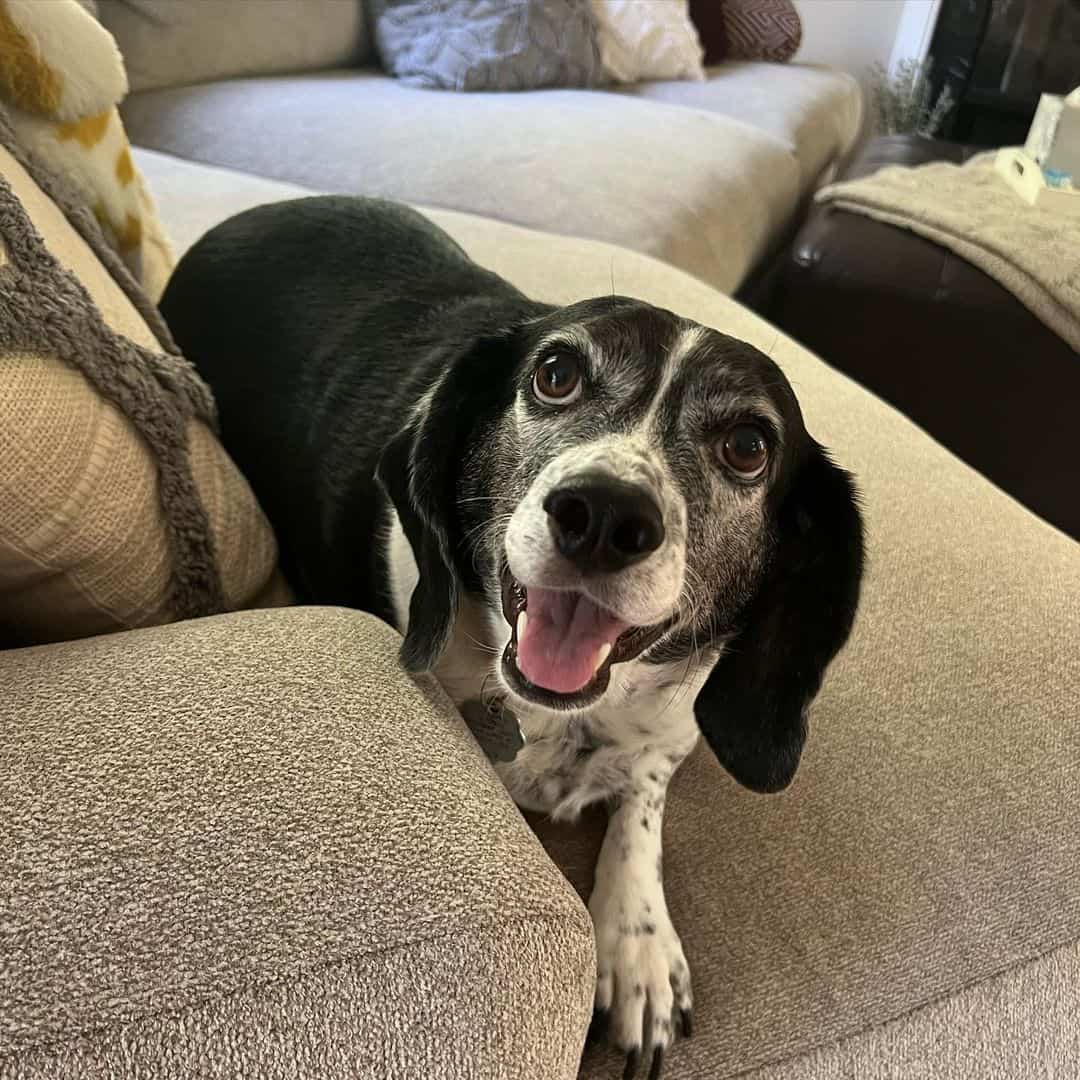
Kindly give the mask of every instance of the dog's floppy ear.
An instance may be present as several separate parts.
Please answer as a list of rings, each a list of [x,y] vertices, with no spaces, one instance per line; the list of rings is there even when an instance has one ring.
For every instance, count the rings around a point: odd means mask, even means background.
[[[456,501],[457,472],[471,428],[481,414],[499,406],[502,395],[513,395],[507,380],[499,377],[514,360],[513,341],[516,321],[509,317],[505,329],[447,346],[445,358],[437,365],[443,374],[423,397],[409,421],[382,451],[375,476],[394,505],[418,567],[418,582],[411,597],[408,623],[400,654],[403,667],[413,673],[430,671],[446,648],[457,616],[461,583],[454,556],[458,527]]]
[[[439,406],[439,393],[434,393],[423,402],[407,425],[392,439],[381,454],[375,475],[393,503],[417,565],[419,578],[410,601],[409,620],[400,655],[403,668],[414,673],[430,671],[448,643],[457,614],[459,583],[454,565],[449,532],[453,508],[453,479],[449,466],[450,456],[447,424],[454,422]]]
[[[758,590],[744,611],[736,633],[697,698],[694,711],[701,731],[722,765],[743,785],[758,792],[775,792],[787,787],[796,772],[806,735],[806,709],[820,687],[826,667],[848,638],[858,601],[863,562],[863,534],[856,493],[850,476],[831,462],[822,447],[814,443],[776,511],[773,552]]]

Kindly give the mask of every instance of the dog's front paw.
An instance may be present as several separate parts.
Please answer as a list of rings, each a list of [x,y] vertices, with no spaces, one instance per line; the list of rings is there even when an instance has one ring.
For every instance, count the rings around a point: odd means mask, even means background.
[[[654,915],[650,909],[628,920],[623,912],[605,910],[606,905],[598,904],[593,912],[598,960],[594,1023],[590,1034],[593,1040],[606,1033],[613,1044],[627,1057],[623,1078],[635,1077],[642,1060],[650,1061],[649,1080],[659,1078],[665,1056],[675,1036],[674,1015],[683,1035],[690,1036],[692,1001],[689,970],[678,935],[666,913]]]

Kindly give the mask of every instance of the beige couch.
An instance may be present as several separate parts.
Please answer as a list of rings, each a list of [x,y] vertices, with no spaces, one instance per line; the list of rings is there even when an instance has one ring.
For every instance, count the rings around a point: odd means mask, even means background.
[[[570,1080],[577,1072],[590,1010],[594,957],[587,914],[574,889],[587,890],[601,821],[570,829],[522,820],[453,710],[436,690],[414,687],[395,667],[396,635],[360,613],[293,608],[225,616],[0,655],[0,1078],[503,1078]],[[1080,1031],[1080,547],[1032,516],[884,405],[726,297],[684,273],[621,247],[531,231],[458,213],[433,214],[477,258],[537,297],[560,302],[619,288],[751,340],[782,363],[800,395],[811,431],[857,473],[865,495],[870,560],[861,615],[813,710],[808,753],[792,790],[773,798],[740,790],[703,749],[675,777],[665,829],[667,893],[696,978],[696,1034],[675,1047],[664,1075],[674,1080],[838,1080],[1066,1077],[1076,1075]],[[181,248],[227,213],[298,189],[149,153],[137,155]],[[617,1058],[589,1049],[580,1070],[590,1080],[619,1074]]]
[[[143,147],[320,190],[376,195],[490,217],[544,231],[603,240],[658,257],[730,294],[789,232],[807,198],[855,142],[863,119],[858,83],[847,74],[807,65],[731,62],[712,67],[705,82],[655,82],[630,85],[616,92],[563,89],[500,94],[439,92],[406,86],[377,69],[364,5],[356,0],[243,0],[98,0],[101,21],[114,34],[124,55],[133,89],[121,112],[133,142]]]

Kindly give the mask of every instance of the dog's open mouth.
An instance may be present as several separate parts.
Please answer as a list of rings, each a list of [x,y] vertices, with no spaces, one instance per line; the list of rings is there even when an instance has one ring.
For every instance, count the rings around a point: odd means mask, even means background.
[[[511,628],[511,637],[503,656],[504,670],[526,695],[560,705],[582,704],[600,695],[607,688],[611,665],[633,659],[662,635],[664,624],[634,628],[580,592],[523,587],[505,568],[502,577],[502,611]]]

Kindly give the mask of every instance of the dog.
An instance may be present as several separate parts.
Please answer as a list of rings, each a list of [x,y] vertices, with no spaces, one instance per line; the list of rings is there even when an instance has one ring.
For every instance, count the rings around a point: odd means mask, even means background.
[[[410,673],[432,673],[467,716],[479,701],[494,730],[494,767],[519,806],[571,821],[587,806],[605,802],[611,811],[589,901],[599,955],[594,1009],[633,1074],[644,1057],[656,1077],[678,1029],[690,1033],[692,999],[689,969],[664,899],[660,825],[668,782],[700,737],[739,783],[761,793],[784,789],[796,771],[806,735],[806,709],[854,623],[864,559],[861,516],[854,482],[807,433],[795,395],[779,367],[751,345],[636,299],[611,295],[559,307],[529,299],[499,276],[475,264],[450,237],[412,209],[372,198],[314,197],[258,207],[213,228],[180,261],[160,304],[173,335],[216,395],[224,444],[248,479],[278,535],[284,572],[302,602],[350,606],[374,613],[402,631],[401,661]]]

